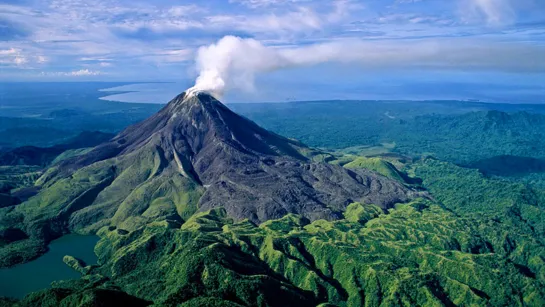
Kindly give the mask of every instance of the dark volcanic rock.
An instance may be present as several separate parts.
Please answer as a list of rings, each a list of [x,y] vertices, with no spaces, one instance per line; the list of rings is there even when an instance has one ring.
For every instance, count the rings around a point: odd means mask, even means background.
[[[375,204],[387,209],[398,202],[408,201],[414,193],[399,183],[369,171],[353,171],[325,163],[313,163],[305,155],[313,151],[299,142],[279,136],[260,127],[253,122],[234,113],[210,95],[204,93],[184,94],[178,96],[153,117],[128,128],[110,141],[99,146],[87,154],[70,159],[60,164],[58,170],[49,175],[54,178],[71,176],[78,169],[115,157],[116,161],[130,159],[144,151],[157,152],[160,158],[162,167],[174,164],[180,174],[206,188],[198,204],[198,209],[203,211],[217,207],[225,207],[229,215],[238,220],[246,218],[258,223],[292,213],[300,214],[312,220],[321,219],[337,219],[348,204],[356,201]]]

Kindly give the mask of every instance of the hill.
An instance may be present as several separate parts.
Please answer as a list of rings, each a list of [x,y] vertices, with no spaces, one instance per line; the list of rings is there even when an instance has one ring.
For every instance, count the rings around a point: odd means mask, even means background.
[[[83,154],[63,160],[49,169],[37,182],[38,195],[0,215],[0,227],[24,232],[29,238],[3,247],[0,251],[3,266],[27,260],[33,257],[51,240],[70,232],[94,233],[105,226],[118,227],[130,231],[136,230],[151,222],[164,219],[184,223],[195,213],[222,207],[230,217],[237,221],[245,219],[258,223],[280,218],[288,214],[298,214],[311,221],[321,219],[338,220],[348,205],[356,201],[375,204],[384,209],[392,208],[395,204],[409,201],[420,194],[401,183],[365,169],[348,170],[342,167],[321,162],[313,162],[307,157],[320,154],[300,143],[267,131],[246,118],[237,115],[211,96],[203,93],[188,94],[184,93],[175,98],[157,114],[142,122],[128,128],[110,140]]]
[[[43,147],[27,146],[3,151],[0,151],[0,165],[7,166],[28,165],[45,167],[51,163],[60,155],[68,150],[85,148],[89,147],[93,147],[110,139],[115,135],[97,131],[91,132],[87,131],[81,133],[77,136],[69,140],[65,143],[48,147]]]
[[[465,217],[424,200],[396,207],[386,214],[378,207],[355,203],[348,207],[343,219],[336,221],[319,220],[312,223],[300,216],[288,215],[278,220],[270,220],[258,226],[246,220],[234,223],[223,208],[197,214],[183,224],[165,221],[152,223],[132,233],[116,227],[103,228],[99,233],[102,238],[95,249],[100,259],[101,266],[89,266],[80,280],[54,283],[53,288],[32,294],[16,304],[23,307],[39,304],[76,306],[91,301],[103,304],[114,301],[133,302],[138,306],[156,305],[167,306],[447,306],[541,306],[545,299],[543,290],[544,264],[538,259],[544,252],[543,244],[524,235],[525,230],[513,231],[516,227],[493,225],[493,220]],[[504,232],[512,233],[505,238]]]

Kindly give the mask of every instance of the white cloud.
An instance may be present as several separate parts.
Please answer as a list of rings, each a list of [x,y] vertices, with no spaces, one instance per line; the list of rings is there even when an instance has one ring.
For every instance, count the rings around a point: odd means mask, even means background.
[[[21,49],[11,48],[7,49],[0,49],[0,64],[3,65],[9,66],[22,67],[29,62],[29,59],[23,53]]]
[[[315,12],[308,8],[301,7],[294,11],[282,15],[272,14],[263,16],[253,17],[246,20],[246,24],[241,25],[247,29],[252,29],[264,31],[293,31],[293,32],[309,30],[316,30],[322,28],[322,20]]]
[[[229,0],[230,3],[239,3],[252,8],[259,8],[271,6],[282,5],[297,3],[304,2],[309,2],[312,0]]]
[[[422,2],[426,0],[396,0],[394,4],[394,5],[405,4],[412,4]]]
[[[24,69],[28,69],[37,64],[42,65],[48,62],[48,58],[42,55],[33,52],[29,50],[25,50],[17,48],[11,48],[5,49],[0,49],[0,64],[5,66],[16,67]]]
[[[543,0],[454,0],[448,1],[412,0],[372,1],[330,0],[229,0],[234,4],[212,5],[202,0],[196,4],[171,6],[166,1],[124,0],[51,0],[47,1],[16,1],[19,5],[0,4],[0,18],[16,23],[29,34],[13,42],[0,41],[0,65],[21,69],[59,66],[58,70],[89,68],[90,72],[111,66],[112,62],[129,76],[133,71],[145,69],[146,77],[157,67],[172,67],[167,71],[179,77],[185,73],[185,63],[191,60],[198,46],[208,44],[227,31],[255,38],[267,45],[306,45],[316,42],[347,42],[346,38],[382,39],[366,43],[367,56],[376,48],[377,52],[390,52],[383,38],[402,39],[417,37],[453,37],[461,35],[483,37],[501,34],[493,27],[483,27],[483,24],[500,25],[512,22],[524,3],[537,3]],[[517,42],[528,41],[528,36],[515,31],[501,33],[503,40]],[[406,45],[407,53],[420,52],[421,46]],[[415,11],[426,6],[429,1],[430,7],[424,12]],[[157,68],[156,74],[161,76],[167,75]],[[460,25],[458,12],[466,23]],[[401,4],[423,1],[421,4]],[[461,8],[459,12],[455,10],[459,3]],[[403,46],[401,39],[397,45]],[[399,61],[394,57],[392,62]]]
[[[18,50],[14,48],[9,48],[11,49],[7,49],[1,50],[0,48],[0,56],[9,56],[18,54],[19,52]]]
[[[147,41],[138,38],[138,33],[131,38],[122,36],[145,29],[155,32],[160,36],[169,31],[181,31],[202,27],[202,14],[206,14],[206,9],[199,5],[160,6],[147,2],[126,3],[116,0],[55,0],[48,2],[38,2],[33,5],[34,9],[11,5],[0,5],[0,17],[9,20],[16,20],[29,31],[29,36],[16,42],[17,49],[24,49],[25,53],[20,55],[16,62],[21,66],[26,58],[26,66],[32,63],[43,64],[47,62],[51,67],[59,64],[66,65],[70,62],[78,66],[83,62],[107,63],[114,59],[136,59],[149,60],[142,55],[159,53],[165,49],[185,49],[187,42],[179,39],[163,39],[155,41]],[[167,61],[182,61],[182,55],[171,54],[161,57]],[[9,60],[0,55],[2,64],[6,64]],[[10,58],[9,63],[15,66],[15,58]],[[0,40],[0,50],[4,50],[5,45]],[[109,64],[101,64],[102,68]],[[126,31],[121,36],[120,31]]]
[[[103,74],[99,71],[91,71],[88,69],[82,69],[80,70],[74,71],[66,73],[66,75],[71,76],[95,76]]]
[[[42,64],[46,63],[48,62],[48,58],[44,56],[40,55],[36,56],[36,59],[37,63]]]
[[[462,2],[466,9],[463,12],[465,21],[479,20],[480,19],[485,21],[490,25],[497,26],[511,23],[515,20],[516,14],[511,0],[466,0]]]
[[[13,63],[17,65],[22,65],[27,63],[29,61],[24,57],[20,56],[16,56],[13,60]]]
[[[184,62],[192,59],[193,55],[193,50],[187,49],[182,49],[178,50],[170,50],[158,53],[159,56],[164,56],[166,61],[171,62]]]
[[[168,15],[175,17],[184,17],[188,16],[192,14],[203,13],[207,10],[202,7],[195,5],[186,5],[184,6],[173,6],[168,9]]]
[[[79,58],[79,61],[96,61],[107,62],[112,61],[112,59],[103,57],[83,57]]]
[[[95,76],[102,75],[103,73],[99,71],[94,71],[87,69],[82,69],[78,70],[65,72],[41,72],[42,77],[43,76],[68,77],[76,77],[91,76]]]
[[[220,29],[229,29],[270,36],[280,35],[281,37],[290,36],[292,37],[301,34],[306,34],[322,30],[326,27],[340,22],[347,17],[350,10],[353,11],[361,7],[347,0],[331,1],[327,7],[327,11],[319,13],[310,7],[304,6],[296,6],[287,11],[283,11],[279,13],[273,12],[265,14],[227,15],[213,15],[207,17],[209,27]]]
[[[162,64],[168,65],[172,63],[176,63],[185,62],[191,61],[194,57],[194,50],[190,49],[175,49],[173,50],[157,50],[152,53],[148,54],[141,55],[137,58],[147,61],[150,61],[157,65],[164,65]]]

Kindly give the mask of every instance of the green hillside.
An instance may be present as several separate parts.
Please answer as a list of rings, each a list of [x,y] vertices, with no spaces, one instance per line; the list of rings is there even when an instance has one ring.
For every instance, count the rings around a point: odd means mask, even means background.
[[[331,222],[319,220],[312,223],[296,215],[288,215],[281,219],[268,221],[258,226],[247,221],[235,222],[221,209],[196,214],[184,222],[170,220],[150,223],[141,228],[128,230],[121,226],[102,227],[98,232],[101,239],[95,248],[100,265],[74,269],[84,273],[80,280],[56,282],[51,289],[31,294],[19,302],[5,303],[16,306],[76,306],[87,302],[132,301],[135,306],[155,304],[162,306],[318,306],[493,306],[542,306],[545,301],[545,236],[542,216],[543,190],[505,180],[484,178],[478,171],[462,168],[449,163],[429,159],[406,166],[408,170],[422,179],[422,185],[430,191],[434,200],[421,199],[385,212],[376,206],[354,203],[344,212],[345,219]],[[356,165],[370,167],[387,165],[389,170],[396,170],[391,164],[375,162]]]
[[[376,172],[385,176],[389,178],[397,180],[401,182],[406,182],[402,174],[390,163],[379,158],[373,158],[359,157],[354,160],[344,165],[345,168],[356,168],[354,169],[360,168],[367,169]]]
[[[233,223],[222,210],[198,214],[182,225],[171,222],[154,223],[130,233],[114,227],[102,229],[99,233],[102,238],[95,249],[103,265],[90,268],[88,274],[78,281],[56,283],[53,289],[29,295],[19,305],[28,306],[36,303],[53,305],[79,303],[97,298],[98,291],[123,291],[117,294],[167,306],[269,306],[314,306],[324,303],[340,306],[461,306],[540,306],[545,300],[543,281],[545,266],[538,260],[544,251],[543,246],[529,238],[515,237],[510,242],[514,249],[506,255],[506,238],[500,233],[486,233],[472,218],[461,218],[438,205],[423,200],[383,213],[377,207],[352,204],[346,212],[346,219],[334,222],[318,221],[311,224],[293,215],[257,226],[247,222]],[[528,262],[520,262],[517,254],[525,254]],[[480,223],[493,223],[483,218]]]

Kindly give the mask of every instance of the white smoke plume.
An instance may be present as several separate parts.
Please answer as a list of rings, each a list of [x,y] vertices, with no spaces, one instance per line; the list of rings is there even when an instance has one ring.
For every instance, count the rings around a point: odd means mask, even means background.
[[[509,43],[492,40],[481,40],[459,38],[428,40],[394,40],[388,41],[366,40],[348,40],[297,47],[278,48],[265,46],[254,39],[244,39],[232,36],[226,36],[213,45],[199,48],[196,58],[196,64],[199,74],[195,85],[188,92],[206,91],[220,98],[226,91],[235,89],[253,92],[255,77],[259,74],[286,68],[315,65],[328,62],[347,63],[360,66],[363,73],[370,69],[401,68],[434,69],[439,70],[475,70],[517,72],[541,72],[545,70],[545,46],[515,42]]]
[[[226,90],[235,89],[250,91],[255,90],[254,81],[257,74],[285,68],[310,65],[333,61],[354,61],[353,56],[343,51],[343,45],[334,43],[316,45],[309,47],[280,49],[266,46],[253,39],[244,39],[232,36],[226,36],[214,44],[200,48],[197,53],[196,64],[199,74],[195,85],[188,92],[201,91],[208,92],[220,97],[224,94]]]
[[[288,65],[288,59],[284,58],[277,50],[263,46],[260,42],[252,39],[242,39],[238,37],[230,36],[226,36],[220,40],[215,44],[200,48],[197,53],[196,66],[200,73],[193,88],[188,91],[206,91],[218,96],[222,96],[225,90],[235,88],[250,91],[254,89],[254,78],[257,73],[269,71],[281,68]]]

